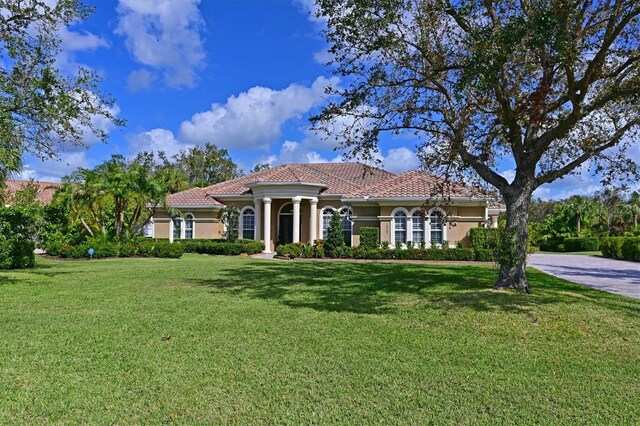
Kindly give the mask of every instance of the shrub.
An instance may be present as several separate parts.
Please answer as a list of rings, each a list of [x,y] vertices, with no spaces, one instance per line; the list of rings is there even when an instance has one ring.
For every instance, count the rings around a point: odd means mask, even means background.
[[[362,227],[360,230],[360,247],[364,249],[376,249],[380,247],[380,229],[376,227]]]
[[[495,252],[494,250],[484,249],[476,249],[478,250],[474,250],[475,255],[474,259],[477,261],[486,262],[494,261],[495,259]]]
[[[5,240],[34,240],[38,235],[38,230],[42,221],[42,210],[40,206],[36,205],[28,206],[12,206],[0,208],[0,239]]]
[[[640,261],[640,237],[625,237],[621,245],[621,254],[623,259],[628,260],[636,261]]]
[[[242,239],[234,242],[230,242],[226,240],[212,239],[192,239],[188,240],[178,240],[173,243],[183,247],[184,252],[214,255],[239,255],[244,253],[250,255],[258,253],[263,250],[263,244],[258,241]]]
[[[300,243],[290,243],[288,244],[284,244],[277,247],[276,250],[277,255],[283,257],[287,257],[291,259],[294,259],[302,255],[303,249],[304,244]]]
[[[167,241],[157,241],[152,245],[150,253],[152,257],[163,258],[180,258],[184,252],[184,248],[178,244],[173,244]]]
[[[34,253],[35,245],[34,241],[22,240],[4,240],[0,242],[0,269],[9,269],[30,268],[35,265],[35,257]]]
[[[490,250],[495,249],[498,243],[499,239],[499,228],[482,228],[473,228],[469,230],[470,244],[471,248],[475,250],[490,249]]]
[[[340,249],[345,246],[344,236],[342,226],[342,219],[338,211],[334,211],[330,221],[327,233],[327,238],[324,243],[325,253],[328,257],[340,257]]]
[[[600,243],[600,248],[602,252],[604,257],[619,259],[622,259],[622,245],[624,241],[624,237],[609,237],[607,238],[603,238]]]
[[[571,238],[565,238],[563,243],[565,251],[570,252],[593,251],[599,250],[599,242],[597,238],[591,238],[587,237],[577,238],[569,237]]]

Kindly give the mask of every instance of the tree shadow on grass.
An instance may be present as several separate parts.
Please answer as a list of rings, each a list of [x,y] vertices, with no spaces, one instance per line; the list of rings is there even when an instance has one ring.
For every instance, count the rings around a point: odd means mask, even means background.
[[[472,309],[476,311],[501,311],[528,315],[535,306],[550,304],[594,303],[636,316],[640,315],[640,303],[563,281],[530,269],[529,274],[534,290],[533,295],[511,292],[498,292],[491,290],[496,276],[496,271],[490,267],[452,265],[442,266],[409,264],[302,262],[255,261],[243,265],[241,269],[230,268],[218,270],[215,277],[189,280],[193,284],[210,288],[214,291],[229,293],[245,297],[274,301],[293,308],[308,308],[320,311],[368,314],[384,314],[398,310],[401,303],[408,301],[425,309],[447,310],[458,309]]]

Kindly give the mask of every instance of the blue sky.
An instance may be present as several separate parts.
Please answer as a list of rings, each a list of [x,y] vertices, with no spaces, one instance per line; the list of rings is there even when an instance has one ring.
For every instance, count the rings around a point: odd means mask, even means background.
[[[171,155],[190,146],[211,142],[228,149],[232,158],[243,170],[249,170],[257,163],[338,161],[341,157],[330,142],[310,131],[307,118],[323,104],[325,86],[340,83],[326,64],[326,45],[321,35],[322,24],[309,14],[314,0],[93,0],[86,3],[95,6],[95,13],[86,21],[61,30],[63,45],[57,64],[70,73],[80,64],[95,70],[103,76],[102,89],[116,99],[114,113],[128,121],[126,127],[114,129],[107,123],[95,123],[109,132],[108,145],[88,138],[89,149],[65,148],[59,161],[42,161],[28,157],[21,177],[45,180],[58,180],[78,167],[92,167],[116,153],[130,157],[143,150],[163,150]],[[406,137],[385,140],[381,145],[382,166],[394,173],[420,166],[413,151],[415,141]],[[592,193],[600,188],[598,182],[584,175],[568,177],[538,190],[537,195],[544,197],[562,197],[575,193]],[[511,171],[506,165],[504,172],[507,177]]]

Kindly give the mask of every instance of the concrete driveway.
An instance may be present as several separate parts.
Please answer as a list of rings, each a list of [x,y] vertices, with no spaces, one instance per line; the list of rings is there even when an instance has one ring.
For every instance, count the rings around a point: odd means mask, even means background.
[[[584,285],[605,291],[640,299],[640,263],[610,259],[595,256],[579,255],[547,254],[533,254],[529,257],[528,265],[565,280]]]

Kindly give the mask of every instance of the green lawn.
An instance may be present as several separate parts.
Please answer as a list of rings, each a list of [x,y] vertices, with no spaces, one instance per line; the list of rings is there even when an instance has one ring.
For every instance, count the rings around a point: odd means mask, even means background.
[[[638,424],[640,420],[640,301],[577,286],[530,270],[533,295],[491,292],[495,272],[488,266],[429,266],[402,264],[288,262],[186,255],[180,260],[132,259],[94,261],[56,261],[40,259],[36,270],[0,273],[0,423],[77,423],[132,424],[169,422],[231,424],[342,424],[509,423]]]

